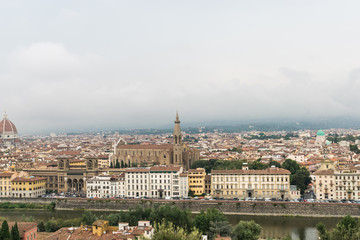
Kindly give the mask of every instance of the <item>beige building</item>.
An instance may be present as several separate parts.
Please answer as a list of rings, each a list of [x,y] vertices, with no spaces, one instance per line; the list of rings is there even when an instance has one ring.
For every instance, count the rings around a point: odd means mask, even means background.
[[[212,186],[211,191],[213,197],[222,198],[270,198],[285,199],[290,198],[290,174],[289,170],[273,167],[263,170],[212,170],[211,175],[211,182]]]
[[[162,165],[178,165],[183,167],[189,169],[193,162],[199,160],[200,156],[200,152],[196,149],[190,149],[187,145],[183,143],[182,138],[179,116],[176,113],[176,117],[174,129],[174,135],[173,144],[151,145],[142,145],[138,144],[134,145],[128,145],[125,141],[121,140],[119,141],[114,150],[114,154],[112,157],[112,163],[114,167],[118,161],[120,165],[128,164],[126,165],[130,167],[134,166],[141,167],[139,166]]]
[[[196,168],[198,169],[189,169],[188,173],[189,189],[191,191],[196,195],[201,195],[205,193],[205,181],[206,173],[205,169],[201,168]]]

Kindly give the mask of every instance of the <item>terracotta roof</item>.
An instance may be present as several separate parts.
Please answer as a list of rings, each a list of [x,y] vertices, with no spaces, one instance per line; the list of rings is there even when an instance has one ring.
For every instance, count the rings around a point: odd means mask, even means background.
[[[10,177],[15,173],[6,173],[2,172],[4,173],[0,173],[0,177]]]
[[[334,170],[330,170],[332,169],[328,170],[319,170],[314,173],[314,175],[333,175],[334,174]]]
[[[14,182],[30,182],[42,180],[45,180],[45,178],[41,177],[17,177],[11,181]]]
[[[0,123],[0,133],[5,133],[3,132],[10,133],[17,133],[17,130],[14,124],[5,116],[3,120]]]
[[[138,145],[140,144],[132,145],[127,144],[125,145],[119,145],[118,144],[117,149],[149,149],[164,149],[168,150],[169,149],[173,149],[173,145],[171,144],[155,145]]]
[[[204,173],[205,171],[205,169],[189,169],[188,172],[191,173]]]
[[[153,166],[155,167],[151,167],[150,170],[151,171],[180,171],[181,167],[177,166]]]
[[[25,232],[34,228],[38,229],[37,228],[37,223],[35,222],[17,222],[18,230],[19,230],[20,238],[23,239],[24,235]],[[9,227],[10,231],[11,229],[15,224],[15,222],[8,222]]]
[[[126,172],[148,172],[151,170],[148,168],[134,168],[130,169],[126,169]]]
[[[258,174],[262,175],[273,174],[292,174],[288,170],[280,168],[267,168],[269,169],[261,170],[240,170],[236,169],[232,170],[212,170],[211,173],[214,174],[245,174],[243,175],[250,174]]]

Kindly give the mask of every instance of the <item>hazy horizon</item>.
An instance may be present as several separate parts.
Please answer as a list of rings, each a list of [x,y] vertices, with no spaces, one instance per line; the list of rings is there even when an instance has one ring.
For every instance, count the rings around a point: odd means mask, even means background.
[[[322,120],[338,118],[360,119],[360,96],[357,92],[360,87],[360,30],[357,25],[360,20],[358,1],[331,1],[291,2],[282,0],[268,1],[184,1],[178,2],[160,1],[58,1],[0,1],[0,25],[2,40],[0,47],[0,113],[6,111],[10,120],[17,126],[19,133],[38,133],[87,129],[106,129],[157,128],[172,126],[177,110],[184,124],[216,122],[238,122],[270,119],[298,121],[309,120]]]

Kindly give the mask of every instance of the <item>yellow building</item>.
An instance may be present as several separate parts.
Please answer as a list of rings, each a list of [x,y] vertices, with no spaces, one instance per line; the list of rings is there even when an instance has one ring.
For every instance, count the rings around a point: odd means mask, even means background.
[[[201,168],[196,168],[198,169],[189,169],[188,176],[189,186],[189,190],[193,192],[196,195],[201,195],[205,193],[205,179],[206,173],[205,169]]]
[[[19,198],[35,198],[40,196],[46,193],[46,182],[45,178],[39,177],[17,177],[11,180],[11,191],[12,197]]]

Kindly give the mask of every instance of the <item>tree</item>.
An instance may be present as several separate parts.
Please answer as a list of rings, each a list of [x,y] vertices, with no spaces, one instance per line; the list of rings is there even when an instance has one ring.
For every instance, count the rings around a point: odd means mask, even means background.
[[[42,221],[38,224],[38,228],[40,232],[44,232],[45,230],[45,226],[43,221]]]
[[[155,227],[154,236],[153,234],[152,240],[201,240],[201,233],[196,229],[195,228],[188,232],[182,228],[174,225],[173,223],[163,220],[160,224],[156,224]]]
[[[303,195],[308,186],[311,182],[310,172],[304,167],[302,167],[302,168],[296,171],[296,173],[290,176],[291,180],[292,181],[290,181],[292,185],[296,185],[300,190],[300,193]]]
[[[82,222],[84,224],[88,225],[92,225],[95,220],[96,222],[97,217],[91,212],[89,211],[85,211],[82,215],[81,223]]]
[[[289,170],[292,173],[290,174],[295,174],[297,170],[301,169],[300,168],[300,165],[295,161],[290,159],[286,159],[282,165],[282,168]]]
[[[113,162],[111,160],[110,167],[111,168],[113,168]]]
[[[210,239],[214,238],[213,237],[218,235],[223,236],[229,236],[231,235],[232,227],[229,223],[228,221],[211,221],[210,224],[210,229],[208,233],[209,240]]]
[[[118,160],[116,160],[115,168],[120,168],[120,165]]]
[[[194,222],[194,226],[198,229],[203,233],[206,234],[210,232],[210,223],[213,222],[227,222],[227,220],[223,214],[218,209],[214,208],[209,208],[205,211],[201,211],[200,214],[196,215]]]
[[[352,240],[359,239],[360,235],[359,225],[357,219],[350,216],[351,215],[346,215],[348,216],[343,217],[340,221],[336,226],[336,228],[332,231],[331,235],[331,239]]]
[[[320,223],[316,225],[316,229],[318,230],[320,239],[323,240],[330,240],[330,235],[328,231],[326,230],[325,223],[324,225],[321,221]]]
[[[269,162],[268,166],[270,167],[273,166],[280,168],[281,168],[281,164],[278,162],[271,159]]]
[[[6,220],[4,220],[2,224],[2,226],[0,232],[0,239],[3,240],[10,240],[11,238],[8,224]]]
[[[12,227],[11,232],[11,240],[20,240],[20,235],[17,224],[16,222],[15,225]]]
[[[263,163],[259,161],[261,160],[257,160],[249,164],[249,169],[256,170],[263,170],[267,168],[269,166]]]
[[[121,160],[121,168],[124,168],[125,167],[124,162],[125,161]]]
[[[257,240],[259,237],[261,230],[262,229],[260,225],[256,224],[253,220],[251,221],[240,221],[235,227],[232,232],[232,239],[237,240]]]
[[[360,239],[360,232],[359,223],[357,219],[352,217],[349,215],[344,217],[343,217],[332,231],[328,232],[325,227],[324,223],[319,223],[316,227],[319,233],[320,239],[323,240],[355,240]]]

